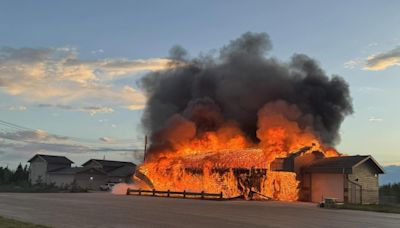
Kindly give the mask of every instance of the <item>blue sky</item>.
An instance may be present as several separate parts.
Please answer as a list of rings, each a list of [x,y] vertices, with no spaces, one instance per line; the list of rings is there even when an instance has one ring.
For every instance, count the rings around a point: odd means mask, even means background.
[[[337,74],[343,76],[349,83],[356,113],[346,119],[342,126],[342,140],[338,147],[340,151],[350,154],[372,154],[380,163],[387,164],[400,163],[399,143],[400,131],[400,108],[398,104],[400,77],[400,22],[400,1],[361,1],[190,1],[0,1],[0,119],[29,128],[43,130],[32,135],[19,135],[10,146],[10,140],[1,141],[0,162],[13,166],[20,161],[25,161],[36,152],[56,153],[39,148],[17,145],[34,139],[59,141],[64,139],[49,137],[53,135],[74,137],[74,145],[85,145],[72,152],[61,151],[56,154],[67,155],[79,165],[91,157],[115,159],[141,159],[125,151],[107,152],[106,148],[143,148],[143,137],[139,126],[144,100],[136,82],[143,73],[168,67],[168,51],[173,45],[180,44],[193,56],[219,48],[248,31],[269,33],[273,44],[271,55],[285,62],[295,53],[304,53],[316,59],[328,75]],[[16,127],[8,127],[3,124],[0,128],[4,134],[15,133]]]

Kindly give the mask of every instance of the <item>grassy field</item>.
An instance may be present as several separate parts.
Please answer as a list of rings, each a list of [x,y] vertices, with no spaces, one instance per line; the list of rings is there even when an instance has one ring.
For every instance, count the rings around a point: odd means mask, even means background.
[[[23,222],[11,219],[8,219],[0,216],[0,227],[5,228],[48,228],[50,227],[39,225],[38,225],[30,223]]]
[[[367,211],[383,212],[388,213],[400,213],[400,205],[369,205],[351,204],[342,204],[344,205],[339,205],[335,208],[342,209],[360,210]]]

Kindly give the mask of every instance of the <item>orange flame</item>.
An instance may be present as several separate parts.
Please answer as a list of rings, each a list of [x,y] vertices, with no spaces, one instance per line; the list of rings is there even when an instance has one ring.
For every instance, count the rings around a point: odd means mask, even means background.
[[[251,192],[259,197],[287,201],[294,201],[298,199],[299,191],[299,182],[295,172],[275,172],[270,170],[270,163],[277,158],[283,158],[305,146],[313,145],[312,151],[317,150],[322,152],[326,157],[339,156],[338,152],[332,148],[326,149],[318,138],[310,128],[301,128],[295,120],[302,115],[295,106],[288,106],[286,103],[278,103],[267,105],[259,111],[257,136],[260,142],[256,144],[249,140],[234,122],[227,122],[217,130],[205,132],[199,135],[194,123],[178,115],[174,116],[170,122],[170,127],[163,134],[171,144],[171,148],[158,151],[143,164],[139,167],[139,171],[151,180],[152,187],[159,190],[189,191],[218,193],[222,192],[226,198],[241,196],[247,198]],[[266,175],[260,175],[255,172],[239,173],[238,169],[255,170],[267,170]],[[257,187],[245,188],[246,182],[251,179],[251,174],[257,182]]]

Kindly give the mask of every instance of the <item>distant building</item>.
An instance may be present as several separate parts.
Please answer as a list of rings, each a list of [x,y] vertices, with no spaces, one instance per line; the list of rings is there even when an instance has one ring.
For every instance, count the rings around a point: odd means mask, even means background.
[[[110,182],[116,183],[123,182],[129,182],[136,169],[136,165],[134,163],[128,162],[115,161],[105,160],[95,159],[91,159],[88,161],[81,165],[86,168],[96,168],[101,170],[107,173],[109,183]]]
[[[27,161],[30,163],[29,172],[29,177],[30,181],[34,184],[40,182],[45,183],[49,183],[50,181],[50,177],[49,172],[50,172],[61,169],[71,168],[71,164],[74,162],[70,160],[64,156],[59,156],[43,155],[37,154],[29,160]]]
[[[326,198],[335,198],[342,202],[352,203],[375,204],[379,203],[379,180],[378,175],[384,173],[383,169],[372,157],[367,155],[363,156],[345,156],[325,158],[317,151],[301,155],[307,150],[289,155],[289,157],[276,159],[271,165],[272,171],[280,171],[295,172],[300,182],[300,201],[320,202]]]
[[[29,176],[30,181],[34,184],[40,182],[49,184],[53,183],[59,186],[63,186],[70,185],[75,182],[80,187],[94,190],[98,190],[100,185],[110,182],[116,183],[123,182],[130,182],[131,178],[135,171],[136,167],[135,163],[127,162],[92,159],[84,163],[82,167],[71,167],[72,161],[63,156],[57,156],[37,154],[28,161],[30,163]]]

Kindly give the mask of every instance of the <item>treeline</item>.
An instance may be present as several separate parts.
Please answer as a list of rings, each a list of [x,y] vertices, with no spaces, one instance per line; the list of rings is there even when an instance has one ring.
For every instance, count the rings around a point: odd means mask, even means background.
[[[20,163],[15,171],[11,170],[7,167],[0,167],[0,185],[19,184],[23,183],[27,183],[29,180],[29,173],[28,166],[26,165],[23,167],[21,163]]]
[[[396,196],[400,197],[400,183],[390,183],[385,185],[384,185],[380,187],[380,193],[384,195],[389,195]]]
[[[44,180],[40,179],[34,184],[31,183],[29,179],[29,170],[27,165],[23,166],[19,164],[16,170],[11,170],[7,167],[0,167],[0,192],[87,192],[87,189],[84,189],[78,186],[75,181],[70,185],[61,186],[57,186],[53,183],[45,183]]]
[[[383,203],[400,203],[400,183],[391,183],[381,186],[380,187],[379,191],[380,197],[380,201]]]

